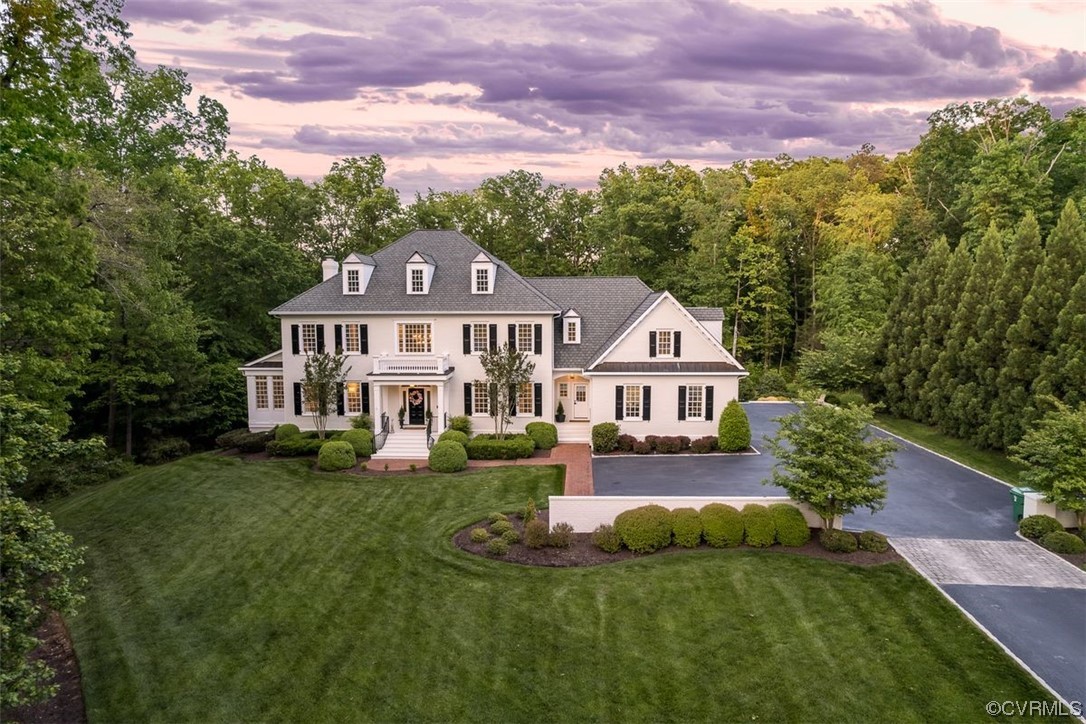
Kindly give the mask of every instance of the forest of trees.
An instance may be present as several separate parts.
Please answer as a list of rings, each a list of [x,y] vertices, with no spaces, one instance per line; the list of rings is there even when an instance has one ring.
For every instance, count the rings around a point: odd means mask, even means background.
[[[58,479],[56,445],[14,447],[8,441],[28,419],[70,441],[104,441],[98,448],[151,460],[179,438],[196,446],[245,421],[244,384],[236,366],[277,347],[277,324],[265,312],[318,281],[320,258],[374,250],[414,228],[457,228],[526,275],[634,275],[690,304],[720,306],[726,311],[726,344],[756,376],[773,368],[827,390],[860,389],[896,414],[922,420],[986,446],[1004,447],[1016,441],[1050,394],[1073,404],[1083,399],[1086,244],[1081,216],[1086,200],[1086,107],[1054,119],[1045,107],[1022,98],[955,104],[931,114],[928,131],[913,149],[889,158],[866,145],[845,159],[778,157],[701,170],[669,162],[604,169],[592,190],[549,184],[538,174],[517,169],[486,180],[471,191],[431,192],[405,200],[385,184],[385,161],[378,155],[342,159],[312,185],[227,150],[228,118],[222,104],[204,97],[194,99],[183,72],[169,68],[146,70],[136,63],[116,1],[8,2],[2,12],[0,163],[2,286],[0,376],[6,461],[19,460],[28,472],[8,481],[46,490]]]

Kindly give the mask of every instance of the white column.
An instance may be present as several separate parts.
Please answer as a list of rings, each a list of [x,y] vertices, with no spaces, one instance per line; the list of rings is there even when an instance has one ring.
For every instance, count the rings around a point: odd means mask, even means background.
[[[436,422],[434,426],[435,430],[439,431],[443,430],[442,424],[444,419],[445,409],[445,390],[446,382],[442,382],[436,385],[437,391],[437,409],[434,414]]]
[[[380,433],[381,415],[383,408],[383,386],[378,382],[374,380],[371,384],[371,414],[374,425],[374,434]]]

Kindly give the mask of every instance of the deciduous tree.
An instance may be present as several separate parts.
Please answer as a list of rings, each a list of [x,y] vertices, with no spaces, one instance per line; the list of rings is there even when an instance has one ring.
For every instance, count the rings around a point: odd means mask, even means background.
[[[1057,401],[1056,409],[1046,414],[1035,426],[1028,430],[1020,441],[1010,448],[1014,459],[1024,464],[1027,468],[1019,475],[1022,482],[1044,493],[1047,499],[1059,507],[1077,513],[1079,530],[1086,530],[1086,403],[1072,408]]]

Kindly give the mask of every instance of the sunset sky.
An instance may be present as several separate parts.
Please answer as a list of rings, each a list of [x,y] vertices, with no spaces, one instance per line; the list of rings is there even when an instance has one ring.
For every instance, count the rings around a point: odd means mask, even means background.
[[[1086,102],[1086,2],[1053,2],[695,2],[405,2],[356,3],[345,0],[128,0],[124,12],[140,62],[177,66],[187,71],[196,93],[212,96],[227,107],[231,122],[231,148],[307,179],[318,178],[338,157],[381,153],[389,169],[385,180],[407,198],[416,191],[472,188],[483,178],[517,168],[541,172],[548,181],[590,187],[604,167],[675,160],[698,168],[776,154],[844,156],[868,141],[887,154],[915,145],[930,112],[952,102],[1025,94],[1050,106],[1056,114]]]

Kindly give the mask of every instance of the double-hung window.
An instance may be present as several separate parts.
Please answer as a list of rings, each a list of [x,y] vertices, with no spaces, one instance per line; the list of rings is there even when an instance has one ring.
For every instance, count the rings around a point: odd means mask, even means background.
[[[490,289],[489,272],[488,268],[482,267],[484,268],[476,268],[475,273],[475,289],[476,293],[489,293]]]
[[[420,268],[412,268],[410,271],[410,290],[412,294],[421,294],[425,292],[424,283],[424,270]]]
[[[346,324],[344,327],[344,353],[360,353],[360,324]]]
[[[671,357],[673,353],[673,339],[671,330],[657,330],[657,356],[662,357]]]
[[[638,385],[627,385],[624,389],[624,419],[640,419],[642,415],[642,388]]]
[[[402,354],[430,354],[432,350],[432,344],[431,323],[397,323],[398,352]]]
[[[472,385],[473,404],[472,409],[474,414],[479,415],[489,415],[490,405],[490,397],[487,383],[477,383]]]
[[[317,352],[317,324],[301,324],[301,346],[303,354],[312,354]]]
[[[565,342],[571,344],[578,344],[580,341],[580,327],[579,320],[570,319],[565,321]]]
[[[345,386],[345,411],[349,414],[358,414],[362,412],[361,382],[353,381],[355,382],[347,382]]]
[[[534,415],[534,397],[533,392],[534,388],[532,382],[521,384],[518,390],[517,401],[517,415]]]
[[[272,403],[273,409],[283,409],[285,405],[284,385],[282,376],[272,376]]]
[[[518,323],[516,327],[516,336],[517,348],[519,352],[530,354],[534,353],[534,347],[533,324],[529,323]]]
[[[351,269],[346,272],[347,284],[347,293],[355,294],[360,292],[360,271],[357,269]]]
[[[486,323],[472,323],[472,352],[478,354],[487,352],[489,348],[489,325]]]
[[[257,409],[267,409],[269,406],[268,385],[267,387],[268,378],[265,376],[255,376],[255,404]]]
[[[704,386],[700,385],[688,385],[686,393],[686,419],[691,420],[699,420],[704,419]]]

